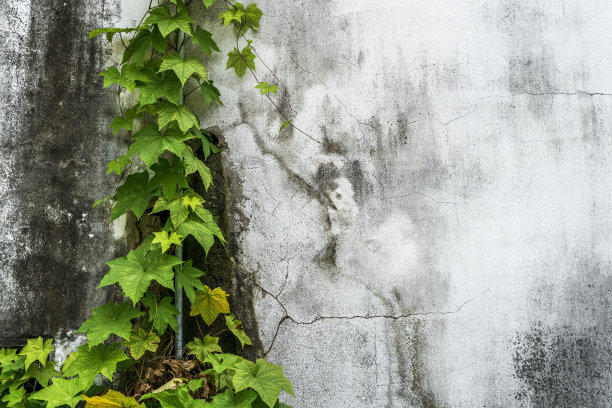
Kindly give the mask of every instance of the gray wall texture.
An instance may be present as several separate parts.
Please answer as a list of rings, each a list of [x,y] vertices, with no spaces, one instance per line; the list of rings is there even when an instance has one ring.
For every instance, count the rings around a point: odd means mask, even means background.
[[[223,55],[208,59],[212,79],[220,86],[225,107],[205,108],[193,93],[187,100],[205,126],[218,126],[229,148],[223,153],[237,289],[253,298],[255,315],[247,325],[268,360],[284,365],[298,396],[286,401],[297,408],[442,407],[612,407],[611,272],[612,195],[612,9],[608,1],[583,0],[412,1],[318,0],[286,2],[259,0],[266,15],[253,45],[282,83],[256,61],[261,78],[282,87],[275,100],[296,119],[293,123],[325,144],[321,144],[291,130],[279,134],[280,118],[247,77],[241,82],[225,69]],[[106,226],[103,215],[89,211],[90,202],[113,189],[103,175],[105,163],[122,149],[105,126],[116,111],[112,92],[103,92],[94,72],[115,59],[108,45],[84,40],[85,31],[104,24],[135,24],[149,1],[0,2],[2,36],[0,137],[2,157],[0,324],[4,338],[78,328],[91,301],[83,301],[104,270],[102,263],[124,247],[119,225]],[[220,28],[213,33],[224,51],[233,47],[231,30]],[[211,22],[221,7],[206,15],[200,2],[193,1],[193,11]],[[83,180],[84,172],[97,175]]]

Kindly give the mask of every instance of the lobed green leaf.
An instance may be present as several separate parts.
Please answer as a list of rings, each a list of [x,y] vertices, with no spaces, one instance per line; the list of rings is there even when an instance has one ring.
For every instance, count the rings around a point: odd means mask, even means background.
[[[179,313],[178,309],[172,304],[172,297],[163,297],[160,302],[157,302],[155,298],[149,293],[141,302],[149,308],[148,316],[148,321],[152,323],[154,328],[159,334],[163,334],[169,325],[175,332],[178,328],[176,318]]]
[[[132,326],[131,320],[142,315],[142,312],[130,306],[127,301],[119,305],[115,304],[112,300],[106,304],[93,309],[90,317],[81,326],[78,331],[82,333],[87,332],[87,338],[90,346],[95,346],[106,341],[112,333],[120,337],[129,338]]]
[[[75,357],[69,363],[64,365],[63,370],[66,376],[73,376],[78,375],[79,381],[82,388],[87,389],[93,385],[95,379],[98,374],[101,374],[108,379],[112,381],[118,363],[129,358],[120,348],[120,344],[114,343],[107,346],[100,344],[94,346],[91,344],[85,344],[79,347]]]
[[[177,53],[172,53],[162,58],[162,62],[158,72],[173,70],[181,82],[183,86],[189,78],[194,74],[199,75],[202,79],[207,79],[207,71],[203,64],[195,58],[188,58],[184,59]]]
[[[152,165],[151,168],[155,173],[154,177],[150,180],[149,184],[150,188],[157,188],[161,187],[162,194],[167,200],[172,201],[177,194],[177,187],[188,188],[189,186],[184,174],[184,164],[178,157],[174,157],[171,164],[164,158],[160,158],[158,162]],[[177,230],[177,232],[185,237],[186,235]]]
[[[78,378],[69,379],[55,378],[52,385],[31,394],[31,398],[47,402],[46,408],[53,408],[64,405],[67,405],[72,408],[75,408],[76,404],[83,400],[81,399],[80,393],[83,389]]]
[[[277,403],[281,388],[290,395],[294,395],[290,381],[283,375],[283,367],[267,362],[261,358],[255,363],[245,360],[239,363],[235,367],[235,374],[233,378],[234,387],[237,392],[249,388],[253,388],[258,393],[260,397],[269,407],[273,407]]]
[[[194,23],[194,21],[185,9],[173,15],[167,6],[151,9],[149,17],[145,20],[145,24],[156,24],[164,38],[170,33],[176,30],[180,30],[189,35],[192,35],[190,23]]]
[[[211,55],[213,50],[219,52],[220,50],[215,42],[212,38],[212,34],[198,25],[193,31],[192,44],[200,44],[202,51],[206,53],[207,55]]]
[[[192,266],[192,260],[188,260],[183,264],[182,268],[175,267],[175,271],[178,287],[184,291],[188,299],[193,303],[195,300],[195,290],[204,290],[204,287],[199,278],[205,274],[204,272],[199,269]]]
[[[149,189],[149,175],[147,170],[139,173],[135,173],[128,176],[125,182],[122,186],[118,187],[117,192],[114,197],[115,203],[111,213],[111,222],[131,210],[139,220],[148,206],[149,201],[152,195],[151,191],[155,189]]]
[[[254,71],[255,69],[255,62],[254,64],[255,55],[252,51],[250,45],[250,40],[247,45],[240,51],[236,48],[228,54],[228,58],[226,66],[226,69],[234,68],[235,72],[238,77],[242,78],[246,72],[247,68],[248,68]]]
[[[126,295],[136,304],[142,297],[153,279],[166,288],[173,289],[173,274],[172,270],[173,266],[183,263],[177,258],[167,254],[162,254],[161,249],[156,249],[147,253],[149,247],[142,245],[135,250],[130,251],[126,257],[118,258],[106,263],[110,267],[110,271],[105,275],[98,287],[103,287],[116,283],[120,285]]]

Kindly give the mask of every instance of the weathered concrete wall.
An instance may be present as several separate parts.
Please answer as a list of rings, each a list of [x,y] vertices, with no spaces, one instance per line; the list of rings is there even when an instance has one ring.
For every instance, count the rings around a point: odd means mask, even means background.
[[[109,225],[107,211],[91,210],[92,203],[112,191],[114,182],[105,175],[105,164],[122,150],[122,142],[113,137],[108,125],[119,109],[111,92],[103,92],[101,78],[96,75],[107,63],[110,51],[86,38],[91,26],[109,23],[118,9],[115,1],[65,0],[52,2],[0,0],[0,151],[0,192],[2,203],[0,211],[0,345],[21,344],[27,336],[52,336],[60,330],[76,329],[89,314],[90,308],[103,302],[111,295],[110,291],[94,291],[105,269],[104,262],[125,251],[121,228],[115,233]]]
[[[612,139],[612,10],[607,1],[420,1],[392,0],[384,2],[331,0],[283,2],[268,0],[258,2],[266,14],[255,43],[258,52],[288,88],[275,99],[294,116],[296,125],[326,143],[324,147],[296,132],[277,133],[281,120],[258,93],[251,78],[236,82],[219,57],[213,77],[219,84],[227,107],[200,114],[205,123],[223,128],[229,148],[225,155],[231,194],[236,257],[241,273],[255,282],[256,312],[266,357],[286,366],[297,391],[296,407],[607,407],[612,405],[612,324],[610,320],[612,205],[610,184]],[[228,31],[218,31],[226,49],[232,45]],[[259,64],[262,80],[278,82]]]
[[[206,126],[219,126],[229,147],[224,156],[238,289],[254,296],[257,333],[267,358],[285,366],[299,397],[288,401],[296,407],[606,407],[612,405],[612,324],[609,319],[612,278],[609,240],[612,235],[611,141],[612,87],[612,10],[605,0],[482,1],[334,0],[284,2],[259,0],[266,15],[255,43],[258,53],[286,85],[276,99],[295,119],[295,124],[325,144],[321,145],[294,131],[277,132],[281,121],[248,77],[238,82],[219,56],[210,60],[211,76],[222,90],[225,108],[202,108],[195,92],[187,100]],[[83,303],[69,304],[70,296],[36,303],[37,294],[48,288],[36,278],[54,279],[61,293],[72,290],[76,278],[95,285],[103,263],[121,243],[88,204],[111,189],[103,175],[104,163],[121,149],[105,127],[116,110],[110,93],[100,92],[100,83],[79,73],[68,96],[51,88],[64,68],[55,63],[53,47],[70,49],[67,59],[88,72],[95,72],[103,62],[104,50],[63,37],[66,24],[83,31],[107,21],[131,23],[145,2],[66,1],[87,15],[86,19],[61,14],[62,3],[27,5],[0,0],[1,13],[13,16],[2,24],[2,180],[0,328],[28,324],[49,305],[78,315],[53,312],[73,329],[84,317]],[[96,100],[86,111],[88,119],[74,128],[66,123],[83,91]],[[231,30],[218,29],[214,34],[225,50],[232,48]],[[88,170],[100,175],[86,186],[75,173]],[[87,161],[61,164],[77,150]],[[259,63],[261,79],[278,83]],[[88,228],[97,228],[98,240],[88,241]],[[40,323],[25,332],[46,330]],[[204,11],[200,2],[193,2],[194,11]],[[37,291],[17,292],[32,285]],[[5,30],[21,27],[14,36]],[[34,66],[34,78],[24,71]]]

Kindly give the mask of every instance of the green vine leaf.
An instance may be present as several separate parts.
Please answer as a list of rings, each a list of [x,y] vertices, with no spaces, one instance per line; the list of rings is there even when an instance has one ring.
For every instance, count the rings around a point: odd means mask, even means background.
[[[188,58],[184,59],[177,53],[172,53],[162,58],[162,62],[158,72],[163,72],[169,70],[173,70],[183,85],[184,85],[193,74],[198,74],[202,79],[207,79],[207,71],[203,64],[195,58]]]
[[[15,349],[10,349],[0,348],[0,366],[1,366],[12,363],[17,357],[17,350]]]
[[[203,340],[196,338],[191,342],[186,345],[190,350],[188,354],[196,356],[200,361],[204,363],[209,354],[217,352],[221,354],[222,350],[218,343],[220,338],[216,337],[212,337],[207,334]]]
[[[204,287],[199,278],[205,274],[204,272],[199,269],[192,266],[192,260],[187,260],[184,264],[182,268],[175,267],[175,272],[177,279],[178,287],[184,290],[185,293],[189,300],[193,303],[195,299],[195,290],[204,290]]]
[[[36,379],[37,382],[43,387],[47,387],[49,384],[49,380],[53,377],[59,377],[62,375],[55,369],[56,363],[52,361],[47,361],[45,365],[40,367],[36,367],[35,365],[30,367],[26,374],[27,377]]]
[[[205,161],[209,157],[211,153],[219,153],[221,150],[214,144],[212,136],[205,130],[202,131],[194,129],[193,133],[197,138],[201,140],[202,144],[202,148],[204,155]],[[211,83],[212,85],[212,80]]]
[[[143,114],[139,110],[139,104],[126,110],[125,116],[119,116],[115,117],[111,124],[111,126],[115,135],[123,128],[129,131],[133,130],[133,121],[137,119],[142,118]]]
[[[293,122],[293,119],[289,120],[283,123],[280,127],[279,132],[281,132]]]
[[[189,35],[192,35],[190,23],[194,23],[194,21],[185,9],[173,15],[172,15],[167,6],[152,9],[148,18],[145,20],[145,24],[157,24],[162,36],[165,37],[170,33],[178,29]]]
[[[177,194],[177,186],[184,188],[188,188],[189,186],[183,172],[184,168],[183,162],[178,158],[174,158],[171,165],[165,158],[160,158],[158,163],[152,165],[151,168],[155,173],[149,184],[150,187],[158,188],[161,184],[161,188],[163,195],[167,200],[172,201]],[[179,231],[178,231],[180,235],[187,236]]]
[[[25,388],[20,386],[11,386],[9,389],[9,393],[2,398],[2,402],[6,402],[6,407],[19,407],[17,408],[25,407],[24,402],[26,394]]]
[[[117,193],[114,197],[115,203],[111,213],[111,222],[131,210],[139,220],[148,206],[152,191],[149,187],[149,175],[147,171],[139,173],[135,173],[128,176],[124,184],[117,189]]]
[[[143,80],[148,78],[141,73],[137,66],[130,64],[124,64],[120,72],[116,67],[110,67],[106,70],[101,72],[99,75],[104,77],[104,88],[114,84],[117,84],[131,92],[135,89],[136,80]]]
[[[204,362],[211,364],[212,367],[211,370],[216,373],[219,374],[223,373],[228,370],[234,370],[238,364],[247,360],[237,355],[233,354],[208,354]]]
[[[201,315],[205,323],[210,326],[221,312],[226,314],[231,312],[227,298],[229,295],[220,288],[216,288],[212,291],[208,286],[204,285],[204,289],[195,292],[196,296],[190,312],[190,316],[194,316]]]
[[[156,280],[159,284],[169,289],[173,289],[173,266],[183,263],[177,258],[167,254],[162,254],[160,248],[147,253],[148,247],[143,244],[135,250],[130,251],[126,257],[118,258],[106,263],[110,267],[110,271],[104,276],[98,288],[117,283],[121,286],[125,294],[136,304],[142,297],[145,292],[148,288],[152,280]]]
[[[153,245],[157,243],[161,245],[162,253],[164,253],[173,245],[171,244],[181,245],[181,239],[184,238],[175,232],[163,231],[153,233],[155,237],[152,241]]]
[[[242,348],[246,345],[252,345],[250,338],[246,335],[241,321],[237,320],[233,314],[225,316],[226,324],[229,330],[237,337],[241,344]]]
[[[187,386],[192,392],[196,392],[198,389],[202,388],[203,384],[204,384],[205,378],[199,378],[191,380],[190,380]]]
[[[225,11],[217,17],[223,19],[223,23],[225,27],[226,26],[231,23],[234,22],[240,24],[241,22],[242,17],[245,15],[244,11],[237,9],[232,9]]]
[[[258,395],[255,391],[251,390],[247,390],[236,393],[230,389],[228,389],[223,393],[218,394],[213,397],[213,401],[212,403],[214,408],[252,408],[252,402],[256,399]]]
[[[245,360],[235,366],[235,374],[233,378],[234,387],[237,392],[248,388],[252,388],[258,393],[261,398],[269,407],[273,407],[277,401],[280,394],[281,388],[290,395],[294,396],[293,390],[291,384],[283,373],[283,367],[267,362],[260,358],[255,364],[249,361]]]
[[[262,401],[260,397],[258,397],[252,404],[252,408],[269,408],[267,404]],[[279,403],[275,404],[274,408],[292,408],[292,407],[286,404],[277,402]]]
[[[255,3],[251,3],[245,8],[242,3],[237,2],[233,5],[238,9],[244,13],[243,19],[242,17],[240,24],[235,24],[235,30],[240,33],[245,34],[248,28],[258,31],[259,29],[259,23],[263,13],[258,7]]]
[[[163,408],[215,408],[203,399],[194,400],[185,386],[174,389],[168,390],[162,392],[146,394],[141,397],[141,401],[150,398],[156,398]]]
[[[24,356],[16,356],[13,361],[3,364],[2,369],[2,375],[0,376],[0,380],[5,380],[6,376],[10,374],[10,372],[17,372],[24,369],[25,365],[25,361],[26,357]]]
[[[210,169],[206,166],[204,162],[197,158],[191,149],[192,148],[186,147],[183,152],[183,157],[185,164],[185,174],[188,175],[197,172],[200,176],[202,180],[204,186],[207,191],[212,183],[212,175]]]
[[[276,85],[269,85],[268,82],[259,82],[257,86],[255,86],[256,89],[260,89],[261,90],[261,94],[264,95],[268,93],[272,93],[276,95],[278,88]]]
[[[225,243],[222,233],[218,227],[214,222],[208,223],[204,222],[197,218],[190,216],[188,219],[178,226],[176,230],[180,235],[185,236],[191,235],[195,238],[205,251],[206,255],[214,243],[215,236],[223,243]]]
[[[18,355],[22,355],[26,357],[25,362],[25,369],[27,370],[33,362],[38,361],[44,366],[46,362],[49,355],[54,349],[52,345],[52,339],[49,339],[43,342],[42,336],[35,339],[28,339],[27,344],[21,351]]]
[[[189,131],[192,127],[199,128],[199,121],[189,108],[184,105],[178,105],[165,101],[161,101],[153,105],[151,110],[155,113],[159,115],[158,124],[159,129],[161,129],[172,121],[176,121],[181,131],[185,132]]]
[[[114,159],[108,163],[107,167],[106,174],[110,174],[114,171],[117,175],[121,176],[123,170],[127,165],[131,164],[131,160],[125,155],[121,155],[119,159],[120,160]]]
[[[153,27],[152,30],[145,29],[138,32],[134,38],[130,42],[124,53],[122,63],[125,63],[131,60],[136,65],[140,64],[151,47],[164,54],[166,46],[166,40],[157,27]]]
[[[131,320],[142,315],[142,312],[130,306],[127,301],[119,305],[115,304],[112,300],[106,304],[93,309],[90,317],[81,326],[77,331],[82,333],[87,332],[87,338],[90,346],[92,347],[104,342],[112,334],[125,338],[129,338],[132,327]]]
[[[169,202],[165,197],[161,196],[157,200],[151,213],[152,214],[158,213],[162,211],[170,210],[170,218],[173,226],[177,227],[188,218],[189,212],[189,207],[184,201],[183,197],[179,197]]]
[[[178,328],[176,318],[179,313],[178,309],[172,304],[172,297],[165,297],[158,303],[150,293],[140,301],[149,308],[149,316],[148,320],[152,323],[154,328],[160,335],[164,333],[169,325],[175,332]]]
[[[73,376],[78,375],[80,383],[83,389],[88,389],[94,382],[96,375],[101,374],[109,380],[113,380],[113,375],[116,370],[117,363],[128,359],[128,357],[120,348],[120,344],[114,343],[107,346],[100,344],[93,346],[89,344],[85,344],[79,347],[75,358],[71,360],[69,364],[64,366],[63,370],[66,376]]]
[[[226,66],[226,69],[234,68],[235,72],[238,77],[242,78],[246,72],[247,68],[249,68],[255,72],[255,55],[252,51],[250,45],[252,41],[248,41],[248,43],[240,53],[236,47],[234,50],[227,54],[228,58]]]
[[[68,380],[60,378],[56,378],[50,386],[31,394],[31,398],[47,402],[46,408],[53,408],[64,405],[68,405],[72,408],[75,408],[76,404],[82,400],[81,396],[79,395],[83,388],[81,386],[78,378],[75,378]]]
[[[184,142],[193,136],[185,134],[177,129],[169,128],[162,134],[157,128],[155,124],[151,123],[139,131],[133,136],[134,141],[130,146],[126,155],[130,158],[138,155],[148,168],[158,161],[158,157],[166,150],[171,152],[178,156],[180,156],[185,148]]]
[[[184,191],[183,201],[184,205],[189,207],[190,208],[195,211],[198,207],[202,207],[202,205],[204,202],[203,198],[192,190],[190,189]]]
[[[206,8],[208,8],[214,4],[216,0],[203,0],[203,4],[204,4]]]
[[[102,34],[106,34],[106,38],[111,43],[113,38],[116,33],[127,33],[146,28],[143,26],[136,28],[114,28],[116,27],[108,28],[103,28],[97,29],[90,31],[89,35],[89,39],[93,39]]]
[[[96,207],[114,196],[111,195],[109,195],[99,200],[95,201],[93,205],[92,204],[92,208],[96,208]]]
[[[141,106],[153,104],[160,98],[166,98],[173,103],[178,103],[179,96],[182,85],[182,83],[173,71],[166,72],[162,75],[158,73],[156,67],[159,65],[156,63],[151,63],[145,71],[147,72],[147,80],[136,80],[136,87],[140,89],[140,97],[139,101]],[[151,72],[154,68],[155,72]]]
[[[194,44],[200,44],[202,51],[206,53],[207,55],[211,55],[213,50],[219,52],[220,50],[215,42],[212,38],[212,34],[198,25],[193,33],[192,42]]]
[[[201,94],[205,102],[209,104],[214,100],[221,105],[223,104],[220,98],[220,92],[213,84],[213,80],[209,81],[202,81],[200,89]]]
[[[129,348],[132,358],[136,359],[140,359],[145,353],[147,351],[155,352],[157,350],[160,339],[155,333],[151,332],[146,332],[144,329],[140,328],[131,332],[130,338],[122,343],[124,346]]]

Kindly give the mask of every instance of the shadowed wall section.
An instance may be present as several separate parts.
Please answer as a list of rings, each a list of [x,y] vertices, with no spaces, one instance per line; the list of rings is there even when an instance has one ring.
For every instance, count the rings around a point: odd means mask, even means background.
[[[93,307],[109,297],[110,290],[93,291],[106,268],[104,263],[123,252],[122,231],[115,238],[104,209],[91,210],[92,203],[112,191],[112,179],[105,176],[105,163],[118,155],[122,144],[112,134],[108,125],[119,109],[111,92],[102,91],[102,78],[97,76],[110,52],[99,42],[88,41],[87,33],[91,28],[103,24],[120,11],[115,1],[66,0],[56,2],[0,1],[0,14],[7,17],[1,23],[2,42],[0,62],[2,88],[0,118],[0,149],[3,159],[0,258],[0,345],[21,344],[27,336],[52,336],[61,330],[77,329]]]

